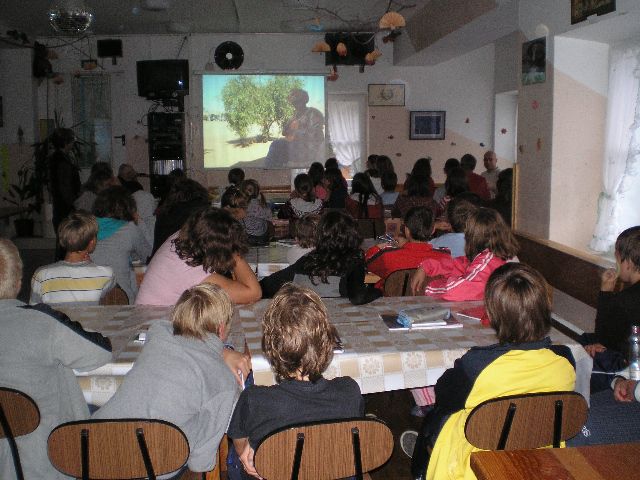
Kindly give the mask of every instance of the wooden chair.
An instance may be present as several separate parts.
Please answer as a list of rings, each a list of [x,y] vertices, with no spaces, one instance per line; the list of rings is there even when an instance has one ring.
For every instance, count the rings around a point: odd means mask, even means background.
[[[40,422],[40,413],[38,408],[34,401],[27,395],[17,390],[0,387],[0,439],[5,438],[7,439],[12,456],[17,480],[23,480],[24,478],[18,450],[15,438],[26,435],[34,431],[38,426]]]
[[[343,478],[355,475],[359,479],[363,479],[363,473],[376,468],[386,462],[391,455],[393,448],[393,435],[387,426],[380,420],[368,418],[311,423],[281,429],[268,435],[256,449],[254,461],[256,469],[261,476],[268,479],[314,480]]]
[[[555,448],[559,447],[561,442],[578,434],[587,420],[588,407],[584,398],[576,392],[548,392],[500,397],[481,403],[472,410],[467,419],[465,426],[465,434],[468,441],[475,447],[486,450],[509,450],[538,448],[551,445]]]
[[[362,219],[357,219],[358,225],[358,230],[362,238],[375,238],[380,235],[384,234],[386,230],[384,219],[370,219],[364,218]]]
[[[385,279],[383,292],[385,297],[413,296],[414,294],[411,290],[411,278],[417,269],[404,269],[402,270],[398,270],[393,272]]]
[[[183,467],[189,457],[189,446],[186,436],[178,427],[165,421],[140,419],[124,419],[122,420],[94,420],[71,422],[60,425],[53,430],[48,439],[48,452],[51,463],[59,471],[74,478],[91,479],[131,479],[148,478],[154,480],[158,476],[173,472]]]
[[[116,284],[100,301],[100,305],[129,305],[129,300],[127,295],[125,291],[120,287]]]

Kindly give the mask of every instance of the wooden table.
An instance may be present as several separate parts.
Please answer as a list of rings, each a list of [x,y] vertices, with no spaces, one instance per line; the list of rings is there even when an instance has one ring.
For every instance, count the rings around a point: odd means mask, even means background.
[[[640,469],[637,464],[640,453],[640,443],[622,444],[569,448],[503,451],[489,451],[475,452],[471,454],[471,468],[479,480],[623,480],[640,479]]]

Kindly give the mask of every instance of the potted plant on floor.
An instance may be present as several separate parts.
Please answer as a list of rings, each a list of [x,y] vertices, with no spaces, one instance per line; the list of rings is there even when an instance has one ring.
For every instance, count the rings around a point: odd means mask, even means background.
[[[33,229],[34,225],[33,212],[39,212],[41,203],[38,199],[40,191],[33,169],[30,165],[25,164],[20,167],[17,173],[18,177],[17,183],[10,185],[7,195],[3,196],[4,200],[14,205],[19,208],[18,217],[14,221],[15,230],[18,237],[26,237],[33,236]]]

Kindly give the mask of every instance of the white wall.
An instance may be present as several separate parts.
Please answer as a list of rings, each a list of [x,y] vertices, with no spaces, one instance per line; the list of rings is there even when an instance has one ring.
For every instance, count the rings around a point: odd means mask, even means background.
[[[17,133],[20,126],[24,133],[24,142],[30,145],[35,139],[36,127],[34,105],[34,81],[31,76],[32,50],[28,48],[0,48],[0,94],[3,104],[3,125],[0,129],[0,144],[9,144],[16,143],[18,139]]]
[[[498,165],[500,169],[510,168],[516,159],[517,110],[518,99],[517,92],[501,93],[495,96],[495,101],[494,140],[494,150],[499,160]]]

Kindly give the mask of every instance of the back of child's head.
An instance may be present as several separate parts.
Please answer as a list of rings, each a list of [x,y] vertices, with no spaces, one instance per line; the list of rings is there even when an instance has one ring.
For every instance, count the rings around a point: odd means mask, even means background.
[[[461,157],[460,164],[462,169],[466,171],[472,171],[475,169],[477,162],[476,158],[471,154],[466,154]]]
[[[339,169],[339,164],[336,158],[334,157],[329,157],[325,162],[324,167],[325,169],[334,168]]]
[[[381,186],[385,192],[394,192],[397,186],[398,181],[397,174],[393,171],[385,171],[381,177]]]
[[[171,314],[174,335],[189,337],[204,340],[209,333],[220,337],[223,332],[226,336],[233,314],[233,304],[227,292],[219,286],[208,283],[203,283],[185,290],[178,300]]]
[[[289,283],[284,285],[273,298],[264,315],[263,328],[262,349],[274,372],[278,382],[301,375],[314,382],[320,378],[333,359],[333,351],[339,340],[335,327],[329,322],[327,310],[319,296],[310,289]]]
[[[246,209],[248,205],[248,198],[238,187],[231,186],[226,189],[221,198],[221,207],[229,209]]]
[[[9,239],[4,238],[0,238],[0,299],[15,299],[19,292],[22,280],[22,270],[23,266],[18,249]]]
[[[206,205],[209,204],[209,195],[207,189],[197,181],[184,177],[178,177],[173,181],[166,199],[162,207],[163,210],[168,210],[172,207],[179,204],[189,202],[196,204]]]
[[[314,187],[311,177],[308,174],[302,173],[296,176],[294,180],[294,187],[299,196],[304,200],[308,202],[312,202],[315,200]]]
[[[494,271],[491,275],[486,285],[484,295],[485,306],[491,325],[495,330],[500,343],[519,343],[541,341],[547,334],[551,325],[551,291],[543,276],[532,267],[519,263],[511,262],[505,264]]]
[[[408,175],[404,185],[404,192],[406,196],[413,197],[431,197],[431,191],[429,185],[429,177],[423,175],[415,174]]]
[[[383,175],[388,172],[393,172],[395,171],[392,160],[388,156],[384,155],[377,156],[376,165],[376,169],[381,179]]]
[[[615,244],[615,252],[620,256],[620,262],[628,260],[634,265],[636,271],[640,271],[640,226],[634,226],[623,231],[618,237]]]
[[[133,221],[137,210],[135,200],[126,188],[118,185],[109,187],[98,193],[93,206],[93,214],[97,217],[117,219],[127,221]]]
[[[459,194],[465,192],[469,190],[468,185],[468,181],[465,173],[462,168],[453,168],[448,175],[445,181],[445,189],[447,196],[454,197]]]
[[[312,182],[314,186],[321,184],[324,176],[324,171],[325,169],[321,163],[317,162],[313,162],[308,170],[308,174],[311,178]]]
[[[372,154],[367,157],[366,165],[366,169],[369,170],[377,170],[377,165],[378,155],[374,154]]]
[[[306,215],[295,222],[295,237],[299,246],[302,248],[313,248],[315,244],[316,231],[319,223],[319,216],[315,215]]]
[[[328,167],[325,171],[324,177],[327,182],[329,188],[333,191],[339,189],[344,188],[344,178],[341,171],[337,168]]]
[[[249,201],[254,199],[258,199],[262,205],[266,205],[266,201],[263,195],[260,190],[260,185],[256,180],[252,179],[241,181],[240,185],[239,190],[246,196]]]
[[[504,221],[496,210],[481,207],[472,212],[467,220],[464,232],[465,234],[465,251],[466,257],[471,261],[486,248],[496,256],[504,260],[509,260],[518,254],[518,244],[510,228]]]
[[[429,240],[433,232],[434,216],[432,209],[424,206],[419,206],[417,207],[413,207],[405,214],[403,222],[405,226],[408,230],[413,240],[425,242]]]
[[[411,172],[411,176],[416,175],[426,177],[431,177],[432,173],[431,162],[431,157],[422,157],[415,162]]]
[[[179,257],[189,266],[202,266],[205,271],[209,273],[217,272],[224,273],[233,269],[235,265],[234,254],[243,255],[248,252],[245,228],[227,210],[209,207],[192,214],[182,227],[177,236],[173,241],[174,248]]]
[[[68,252],[78,252],[87,250],[91,241],[96,238],[98,231],[98,224],[95,216],[87,212],[81,211],[77,211],[72,213],[61,222],[58,228],[58,235],[60,246]]]
[[[352,193],[357,193],[365,195],[370,195],[375,193],[375,188],[372,182],[370,177],[366,174],[360,172],[355,174],[352,180],[351,186],[352,188]]]
[[[244,180],[245,176],[245,175],[244,171],[240,168],[232,168],[228,173],[228,180],[229,184],[235,185],[237,186]]]
[[[460,163],[458,159],[454,158],[450,158],[446,160],[446,161],[443,168],[445,175],[449,175],[450,171],[454,169],[454,168],[458,168],[460,167]]]
[[[94,173],[91,173],[87,181],[84,185],[84,190],[92,192],[97,194],[105,189],[115,184],[115,177],[107,172],[100,170]]]
[[[452,229],[453,233],[463,233],[465,229],[466,223],[469,217],[478,207],[470,202],[456,197],[447,204],[447,217]]]

